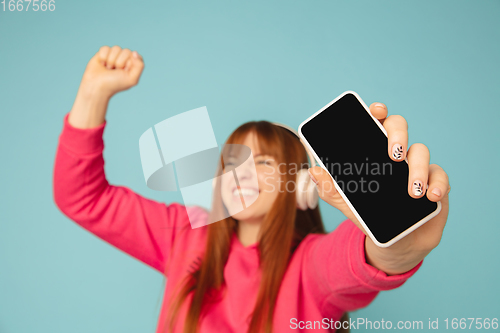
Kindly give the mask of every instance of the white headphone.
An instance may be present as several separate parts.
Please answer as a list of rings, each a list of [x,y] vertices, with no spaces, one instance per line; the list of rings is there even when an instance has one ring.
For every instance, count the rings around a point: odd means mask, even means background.
[[[301,169],[297,172],[296,181],[296,196],[297,208],[303,210],[312,209],[316,208],[318,204],[319,196],[316,184],[312,181],[310,177],[307,169]],[[292,128],[286,125],[274,122],[273,123],[274,125],[279,126],[286,129],[296,136],[301,143],[305,150],[307,154],[309,159],[309,163],[310,167],[315,166],[315,159],[311,152],[309,151],[300,138],[297,132]]]

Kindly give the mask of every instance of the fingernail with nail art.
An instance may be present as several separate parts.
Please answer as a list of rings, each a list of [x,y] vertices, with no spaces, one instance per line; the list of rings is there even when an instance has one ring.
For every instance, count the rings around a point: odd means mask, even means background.
[[[413,192],[415,196],[419,196],[422,195],[423,192],[422,187],[422,182],[418,181],[415,181],[413,184]]]
[[[403,146],[400,144],[394,144],[392,150],[393,154],[393,158],[397,160],[401,160],[403,156]]]

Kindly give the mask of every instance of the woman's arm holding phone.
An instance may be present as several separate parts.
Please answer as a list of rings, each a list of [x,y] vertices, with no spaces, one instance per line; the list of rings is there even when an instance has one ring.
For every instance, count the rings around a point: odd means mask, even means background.
[[[435,164],[429,165],[430,156],[428,148],[420,143],[413,144],[407,151],[408,143],[408,128],[406,120],[402,116],[396,115],[387,116],[387,107],[381,103],[373,103],[370,107],[370,112],[386,129],[388,136],[388,155],[395,161],[403,164],[407,156],[409,168],[408,192],[411,197],[416,198],[426,195],[429,200],[434,202],[441,201],[442,207],[439,214],[391,246],[384,248],[378,247],[368,236],[365,240],[365,250],[367,263],[389,275],[396,275],[409,271],[421,262],[427,254],[439,244],[448,216],[449,202],[448,195],[450,187],[447,174],[441,167]],[[322,199],[342,212],[366,235],[366,232],[336,189],[329,174],[320,167],[310,168],[310,172],[317,182],[319,194]]]
[[[304,283],[317,302],[322,311],[326,313],[353,311],[365,307],[373,301],[380,291],[396,289],[402,285],[420,269],[421,263],[401,274],[389,275],[369,263],[366,257],[365,244],[366,235],[350,220],[345,220],[332,231],[324,235],[311,235],[309,242],[304,241],[305,253],[302,270]]]

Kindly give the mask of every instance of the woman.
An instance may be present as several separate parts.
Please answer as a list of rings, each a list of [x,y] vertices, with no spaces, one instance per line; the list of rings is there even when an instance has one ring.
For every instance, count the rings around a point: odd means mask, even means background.
[[[387,116],[387,108],[381,103],[371,104],[370,111],[388,131],[388,153],[394,161],[402,161],[407,156],[410,169],[408,192],[414,199],[425,195],[432,201],[442,201],[442,210],[438,215],[389,248],[379,248],[371,240],[334,187],[328,174],[319,167],[309,168],[310,177],[316,184],[320,198],[338,209],[349,218],[334,231],[326,235],[318,208],[302,210],[296,208],[296,193],[280,189],[278,183],[294,182],[296,176],[290,169],[280,170],[278,166],[304,165],[307,161],[306,151],[296,136],[287,130],[265,121],[245,123],[231,134],[226,143],[239,143],[250,147],[254,158],[260,192],[254,203],[242,211],[219,222],[192,229],[188,217],[202,223],[208,219],[208,213],[197,207],[185,207],[177,203],[167,205],[144,198],[125,187],[109,185],[104,174],[102,133],[106,124],[105,116],[109,99],[115,94],[137,84],[144,67],[143,59],[137,52],[115,46],[111,48],[104,45],[90,60],[84,73],[72,110],[65,117],[56,157],[54,173],[54,199],[60,210],[72,220],[104,240],[163,273],[168,279],[158,325],[157,332],[282,332],[306,329],[323,331],[348,330],[338,319],[346,319],[345,313],[368,305],[381,290],[393,289],[401,285],[419,269],[425,256],[439,244],[448,214],[448,176],[438,165],[429,165],[429,150],[422,144],[413,144],[407,152],[407,123],[401,116]],[[424,193],[416,193],[412,187],[415,180],[422,181]],[[403,156],[393,155],[393,148],[403,148]],[[248,191],[247,196],[256,195]]]

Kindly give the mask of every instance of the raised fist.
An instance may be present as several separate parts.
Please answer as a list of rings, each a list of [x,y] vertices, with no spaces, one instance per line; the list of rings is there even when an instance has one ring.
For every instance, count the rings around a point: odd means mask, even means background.
[[[82,84],[92,90],[109,98],[118,92],[129,89],[137,84],[142,73],[144,66],[143,58],[136,51],[132,51],[128,49],[123,49],[118,46],[108,47],[110,46],[102,46],[99,50],[90,60],[87,66],[82,79]]]

